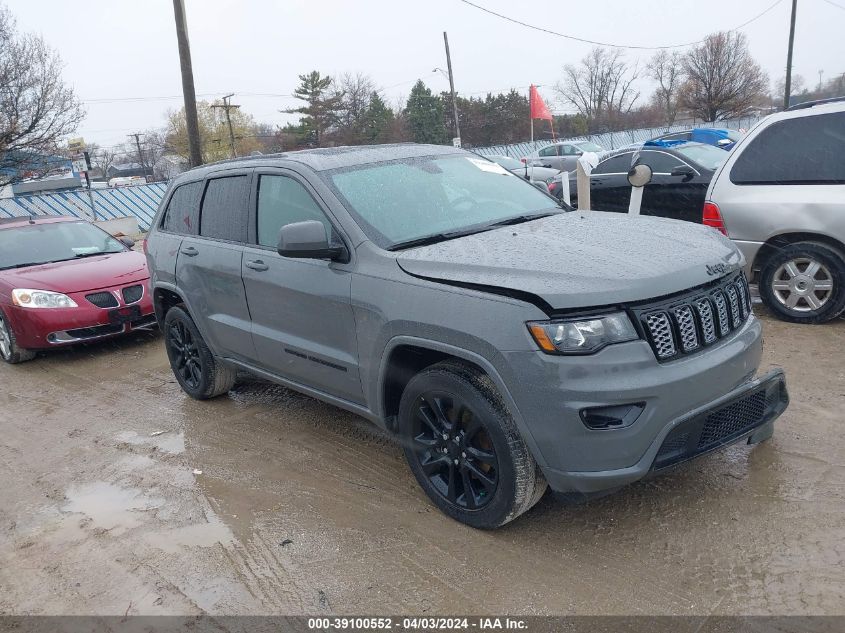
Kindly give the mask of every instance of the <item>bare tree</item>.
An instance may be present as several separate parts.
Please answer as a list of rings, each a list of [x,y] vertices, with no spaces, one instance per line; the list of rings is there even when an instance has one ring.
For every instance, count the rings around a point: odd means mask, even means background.
[[[6,7],[0,5],[0,184],[7,184],[28,176],[39,176],[56,167],[50,157],[56,154],[61,139],[75,131],[85,114],[72,89],[64,84],[61,78],[62,63],[60,57],[37,35],[19,34],[13,17]]]
[[[681,103],[704,121],[713,121],[737,116],[751,107],[758,104],[765,93],[768,82],[767,76],[749,53],[746,35],[738,32],[723,32],[708,36],[703,43],[689,51],[684,58],[684,71],[687,77],[681,96]]]
[[[665,115],[665,124],[668,129],[674,122],[677,115],[679,104],[678,96],[684,79],[683,60],[683,55],[677,51],[670,52],[664,49],[656,53],[649,62],[648,69],[651,76],[659,84],[655,92],[654,99]]]
[[[108,176],[108,171],[111,166],[116,163],[116,159],[120,153],[114,147],[99,147],[95,145],[89,145],[88,149],[91,160],[92,167],[98,169],[104,179]]]
[[[596,47],[584,58],[578,66],[568,65],[564,67],[564,79],[556,85],[556,90],[561,98],[575,106],[587,120],[590,131],[596,131],[597,127],[612,129],[621,116],[630,113],[640,93],[632,86],[638,76],[637,64],[630,66],[624,59],[624,52],[619,49],[612,50]]]
[[[340,104],[336,123],[337,127],[338,140],[345,144],[353,144],[361,142],[365,124],[365,116],[368,110],[373,93],[378,91],[374,81],[367,75],[360,73],[345,73],[336,80],[335,85],[336,94],[340,96]]]

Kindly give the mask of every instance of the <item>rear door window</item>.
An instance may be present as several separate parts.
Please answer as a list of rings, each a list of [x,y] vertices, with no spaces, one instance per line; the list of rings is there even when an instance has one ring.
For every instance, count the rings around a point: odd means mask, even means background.
[[[738,157],[731,170],[730,178],[733,183],[740,185],[764,184],[779,185],[823,184],[845,184],[845,111],[827,114],[813,115],[779,121],[762,130],[747,146]]]
[[[631,166],[632,153],[626,153],[611,157],[601,162],[592,170],[592,174],[628,173]]]
[[[192,182],[177,187],[171,196],[160,226],[163,231],[186,235],[196,235],[198,231],[198,223],[199,213],[198,200],[202,182]]]
[[[687,164],[682,160],[665,152],[649,151],[644,151],[640,153],[639,163],[648,165],[655,174],[670,174],[673,169],[680,165]]]
[[[327,236],[331,236],[331,225],[320,207],[305,187],[295,179],[286,176],[265,174],[260,176],[258,192],[257,223],[257,240],[259,245],[275,248],[278,242],[279,230],[285,225],[298,222],[313,220],[323,223]]]
[[[248,222],[249,175],[238,175],[209,179],[202,202],[200,221],[200,236],[210,238],[238,242],[246,242]]]

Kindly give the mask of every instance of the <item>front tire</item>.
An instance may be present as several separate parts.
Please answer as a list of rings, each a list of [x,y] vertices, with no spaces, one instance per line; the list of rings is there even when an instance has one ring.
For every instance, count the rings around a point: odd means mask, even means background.
[[[228,392],[235,385],[236,371],[216,358],[209,349],[189,314],[180,307],[173,307],[167,312],[164,321],[165,346],[173,373],[183,390],[191,397],[200,400],[209,399]]]
[[[0,313],[0,358],[7,363],[12,364],[16,364],[33,359],[36,355],[35,351],[21,348],[18,345],[13,329],[4,314]]]
[[[399,428],[407,461],[420,486],[440,510],[454,519],[476,528],[489,529],[504,525],[528,510],[540,499],[547,485],[495,386],[486,375],[468,366],[453,362],[444,362],[425,369],[410,380],[400,400]]]
[[[838,252],[823,244],[805,242],[788,245],[780,249],[766,261],[761,272],[759,289],[761,297],[768,308],[781,319],[792,322],[812,324],[825,322],[838,316],[845,308],[845,260]]]

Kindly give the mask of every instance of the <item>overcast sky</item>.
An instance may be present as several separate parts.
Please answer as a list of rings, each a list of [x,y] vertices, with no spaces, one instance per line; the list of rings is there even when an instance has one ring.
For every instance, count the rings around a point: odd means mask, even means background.
[[[442,32],[448,30],[457,90],[465,96],[504,91],[512,87],[526,92],[529,83],[541,85],[541,93],[557,113],[571,109],[556,101],[553,85],[560,79],[562,65],[579,61],[592,46],[531,30],[484,13],[457,0],[186,0],[197,97],[210,99],[233,91],[237,102],[258,121],[282,123],[294,118],[277,112],[298,103],[288,96],[298,83],[297,75],[315,69],[330,74],[359,71],[371,75],[391,105],[406,95],[418,77],[436,91],[448,90],[448,80],[431,69],[446,66]],[[84,101],[89,115],[78,132],[88,141],[109,145],[125,142],[127,134],[163,125],[166,111],[181,106],[181,82],[171,0],[84,0],[6,0],[22,31],[38,32],[63,56],[66,78]],[[697,41],[711,32],[735,28],[770,7],[776,0],[592,0],[585,2],[515,2],[511,0],[473,0],[494,11],[542,27],[588,39],[624,45],[655,46]],[[845,0],[799,0],[793,70],[814,87],[823,69],[825,79],[845,72]],[[766,14],[741,30],[749,37],[751,51],[773,81],[784,75],[790,0],[782,0]],[[643,62],[654,52],[628,49],[627,58]],[[645,94],[653,88],[647,81],[640,86]]]

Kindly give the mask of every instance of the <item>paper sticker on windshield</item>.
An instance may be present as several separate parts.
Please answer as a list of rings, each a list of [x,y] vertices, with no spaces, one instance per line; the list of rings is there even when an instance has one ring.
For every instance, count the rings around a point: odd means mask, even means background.
[[[504,175],[514,175],[508,171],[498,164],[484,159],[466,157],[467,160],[483,171]]]
[[[100,252],[100,248],[96,246],[91,246],[87,247],[72,247],[71,249],[75,255],[80,256],[84,255],[88,255]]]

